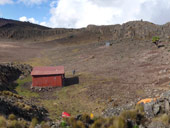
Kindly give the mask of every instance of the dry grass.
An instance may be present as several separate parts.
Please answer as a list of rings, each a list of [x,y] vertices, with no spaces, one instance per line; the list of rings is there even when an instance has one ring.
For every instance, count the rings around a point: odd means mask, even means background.
[[[38,58],[33,58],[25,62],[26,63],[34,67],[35,66],[44,66],[51,65],[52,64],[50,59],[47,57],[36,57]]]
[[[155,121],[162,122],[164,125],[169,126],[170,122],[170,116],[166,114],[163,114],[163,115],[156,117],[151,120]]]
[[[65,111],[69,113],[71,113],[71,115],[76,115],[80,113],[90,113],[93,111],[95,115],[97,115],[103,110],[104,106],[104,104],[100,103],[100,105],[97,101],[98,101],[96,98],[96,101],[92,101],[89,99],[87,94],[86,93],[87,88],[86,87],[86,83],[83,82],[83,83],[78,84],[64,87],[59,90],[58,90],[52,94],[50,95],[54,95],[57,96],[57,99],[52,99],[54,100],[49,99],[40,101],[41,103],[42,104],[48,109],[50,113],[50,117],[54,119],[56,118],[60,118],[63,111]],[[81,73],[81,77],[89,77],[88,75],[86,76],[86,74],[82,75]],[[91,81],[95,83],[97,81]],[[99,108],[95,110],[94,109],[94,108]]]

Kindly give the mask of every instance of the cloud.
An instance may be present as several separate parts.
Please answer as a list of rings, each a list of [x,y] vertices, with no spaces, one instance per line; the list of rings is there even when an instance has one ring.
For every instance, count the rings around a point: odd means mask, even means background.
[[[8,4],[12,4],[13,2],[13,0],[0,0],[0,5]]]
[[[44,22],[40,22],[36,20],[33,18],[28,18],[25,16],[21,17],[18,19],[23,22],[30,22],[36,24],[38,24],[44,26],[48,26],[46,22],[42,21]]]
[[[45,22],[41,22],[40,25],[45,26],[47,26],[47,23]]]
[[[140,14],[142,15],[139,16],[143,17],[148,20],[157,24],[165,24],[166,22],[170,22],[170,14],[169,16],[170,8],[170,1],[168,0],[154,0],[156,1],[151,0],[147,2],[146,2],[141,5],[141,9],[142,8],[144,12]]]
[[[28,18],[25,16],[22,17],[20,17],[19,20],[23,22],[29,21],[30,22],[36,24],[40,23],[33,18]]]
[[[47,1],[48,0],[18,0],[18,2],[21,2],[27,5],[40,4]]]
[[[120,24],[128,21],[135,20],[139,20],[141,19],[150,21],[155,23],[162,24],[170,20],[170,17],[168,13],[170,12],[170,1],[168,0],[104,0],[106,1],[100,0],[60,0],[56,1],[52,1],[50,7],[51,5],[50,13],[51,15],[50,20],[48,24],[52,27],[71,27],[76,28],[85,27],[89,24],[103,25],[114,24]]]

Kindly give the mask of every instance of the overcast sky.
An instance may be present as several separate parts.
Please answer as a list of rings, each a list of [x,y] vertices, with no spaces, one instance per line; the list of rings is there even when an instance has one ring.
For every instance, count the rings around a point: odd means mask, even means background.
[[[128,21],[139,20],[143,19],[143,20],[152,22],[158,24],[164,24],[170,21],[170,0],[0,0],[0,17],[11,19],[14,19],[22,21],[29,21],[33,23],[44,25],[51,27],[57,27],[76,28],[85,27],[89,24],[101,25],[120,24],[124,23]]]

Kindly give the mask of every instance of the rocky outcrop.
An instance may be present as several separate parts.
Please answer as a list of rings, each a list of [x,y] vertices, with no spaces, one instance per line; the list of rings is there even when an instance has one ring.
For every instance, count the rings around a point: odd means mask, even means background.
[[[12,113],[21,118],[23,118],[27,120],[30,120],[35,117],[39,120],[44,120],[47,118],[47,114],[48,114],[47,110],[42,107],[39,107],[33,104],[28,100],[14,93],[12,93],[14,88],[15,88],[15,84],[12,82],[19,78],[21,79],[30,75],[31,71],[32,71],[32,67],[29,65],[23,64],[10,63],[6,64],[1,64],[0,67],[0,114],[7,116],[8,115]],[[5,91],[8,90],[10,91]]]
[[[115,107],[111,107],[109,106],[106,110],[102,111],[104,112],[102,113],[103,117],[107,117],[118,116],[121,112],[125,110],[129,110],[135,107],[135,103],[133,101],[132,103],[126,104],[119,106]]]
[[[170,29],[170,27],[169,23],[161,26],[162,25],[157,25],[149,22],[143,21],[132,21],[125,23],[121,25],[117,25],[101,26],[89,25],[86,29],[95,33],[100,33],[101,35],[106,34],[110,34],[112,35],[112,39],[109,40],[130,39],[145,40],[152,39],[153,36],[160,36],[161,38],[168,39],[170,34],[169,27]]]
[[[167,128],[167,124],[169,127],[169,121],[167,120],[170,120],[169,116],[170,114],[170,91],[165,91],[167,92],[162,93],[159,98],[156,98],[156,100],[151,100],[153,101],[143,104],[145,103],[141,103],[141,105],[143,106],[144,114],[145,112],[144,118],[145,116],[145,121],[142,127],[145,128]],[[109,108],[104,111],[103,114],[104,117],[110,117],[114,116],[119,115],[124,111],[126,110],[130,110],[134,108],[136,104],[137,103],[129,103],[131,104],[127,104],[120,106]]]
[[[48,111],[42,107],[39,107],[33,104],[29,101],[18,95],[8,91],[2,91],[4,92],[0,92],[0,114],[8,116],[6,115],[8,115],[12,113],[21,118],[23,118],[27,120],[30,120],[35,117],[39,120],[45,120],[47,117]]]
[[[23,64],[8,63],[6,64],[1,64],[0,67],[0,91],[6,90],[10,90],[14,87],[11,86],[15,86],[13,84],[13,81],[17,80],[19,77],[24,78],[24,77],[29,75],[32,69],[33,68],[29,65]]]
[[[22,22],[14,20],[8,19],[6,19],[0,18],[0,38],[3,39],[20,40],[27,40],[42,41],[46,39],[49,40],[48,38],[51,37],[53,39],[59,38],[63,35],[65,34],[73,31],[72,29],[68,29],[60,28],[54,29],[43,26],[37,25],[38,24],[33,24],[29,22]],[[59,37],[55,37],[58,36],[59,34]]]
[[[152,118],[160,114],[165,114],[163,113],[170,114],[170,91],[168,91],[163,93],[162,92],[161,96],[154,101],[154,100],[148,103],[142,104],[144,108],[144,111],[146,115],[148,118]],[[115,115],[119,115],[121,112],[125,110],[129,110],[135,107],[136,103],[134,102],[131,103],[122,105],[123,106],[111,107],[107,108],[103,113],[103,116],[106,117],[110,117]]]
[[[80,40],[77,42],[83,42],[86,38],[90,39],[90,42],[94,41],[97,42],[112,40],[132,39],[135,40],[151,40],[153,36],[158,36],[162,39],[166,41],[170,41],[170,23],[169,23],[162,25],[157,25],[150,22],[144,21],[132,21],[125,23],[121,25],[120,24],[112,25],[102,25],[104,26],[89,25],[85,28],[77,29],[55,28],[56,29],[49,28],[26,22],[22,22],[11,20],[4,19],[0,19],[0,36],[2,39],[23,40],[45,41],[49,41],[56,40],[56,42],[66,42],[70,42],[70,38],[74,42],[78,39]],[[88,40],[84,41],[88,43]]]
[[[18,79],[21,73],[21,71],[13,67],[8,66],[4,65],[0,65],[0,91],[7,90],[11,89],[10,88],[11,83],[15,80]]]
[[[164,113],[169,114],[170,114],[170,91],[166,91],[168,92],[163,93],[160,97],[155,100],[157,101],[153,101],[149,103],[143,104],[145,113],[147,114],[145,115],[149,118],[152,118],[160,114],[166,114]]]

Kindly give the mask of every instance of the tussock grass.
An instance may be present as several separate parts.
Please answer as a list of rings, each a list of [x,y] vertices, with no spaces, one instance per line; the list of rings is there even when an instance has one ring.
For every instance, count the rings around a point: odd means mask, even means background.
[[[6,128],[7,127],[7,123],[6,120],[3,116],[0,116],[0,127],[2,128]]]
[[[4,96],[14,97],[18,99],[23,99],[23,97],[22,97],[17,94],[13,93],[9,91],[2,91],[1,93],[0,91],[0,95],[6,95]]]
[[[16,120],[16,116],[14,114],[10,114],[8,117],[9,120]]]
[[[166,114],[164,114],[158,117],[153,118],[152,120],[155,121],[161,122],[165,125],[169,126],[170,122],[170,115]]]
[[[33,118],[31,122],[30,128],[34,128],[38,123],[38,120],[35,118]]]
[[[6,128],[24,128],[23,124],[21,124],[23,123],[15,120],[11,120],[13,121],[8,121],[8,127]]]

